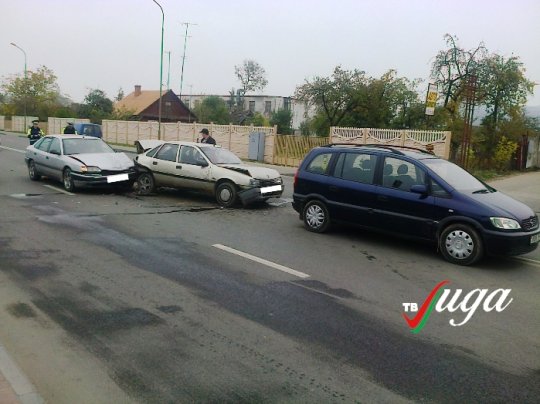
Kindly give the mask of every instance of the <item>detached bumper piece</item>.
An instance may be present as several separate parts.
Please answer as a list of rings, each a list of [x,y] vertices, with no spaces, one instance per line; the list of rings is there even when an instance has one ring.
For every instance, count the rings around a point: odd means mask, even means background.
[[[238,195],[243,206],[246,206],[259,201],[263,201],[269,198],[276,198],[281,196],[283,192],[283,185],[273,185],[273,186],[258,188],[252,188],[239,192]]]

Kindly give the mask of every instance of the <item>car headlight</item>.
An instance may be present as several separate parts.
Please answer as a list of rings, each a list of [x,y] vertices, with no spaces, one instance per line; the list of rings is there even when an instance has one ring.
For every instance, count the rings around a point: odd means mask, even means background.
[[[99,167],[93,166],[81,166],[81,172],[84,173],[101,173],[101,169]]]
[[[275,179],[274,178],[274,182],[277,184],[282,184],[283,182],[281,177],[279,177]]]
[[[261,183],[260,184],[260,180],[256,179],[252,179],[254,178],[250,179],[249,184],[251,186],[256,187],[260,187]]]
[[[501,229],[506,229],[511,230],[520,229],[521,227],[519,223],[515,220],[507,218],[497,217],[490,217],[490,220],[494,227]]]

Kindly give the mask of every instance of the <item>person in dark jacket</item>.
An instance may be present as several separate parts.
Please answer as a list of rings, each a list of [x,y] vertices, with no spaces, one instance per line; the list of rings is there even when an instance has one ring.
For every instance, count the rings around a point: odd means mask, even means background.
[[[68,122],[67,126],[64,128],[63,133],[64,134],[76,134],[76,131],[72,122]]]
[[[32,120],[32,126],[28,129],[27,134],[28,139],[29,138],[31,146],[33,144],[43,136],[45,136],[45,134],[43,130],[39,127],[39,122],[38,120],[34,120],[33,122]]]
[[[204,128],[199,132],[202,134],[202,138],[201,143],[204,143],[211,144],[215,145],[216,143],[215,139],[210,135],[208,129]]]

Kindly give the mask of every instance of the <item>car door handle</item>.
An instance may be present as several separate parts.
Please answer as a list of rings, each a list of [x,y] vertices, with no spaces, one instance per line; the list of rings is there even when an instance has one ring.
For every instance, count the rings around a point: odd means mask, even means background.
[[[181,165],[177,165],[176,168],[177,169],[182,169],[182,166]]]
[[[152,162],[153,165],[157,165],[158,163],[154,161],[155,162]]]
[[[46,159],[49,159],[48,155],[47,157],[46,155]]]
[[[336,186],[329,186],[329,190],[333,192],[338,192],[339,188]]]
[[[382,195],[378,195],[377,198],[377,200],[382,202],[386,202],[390,199],[386,196]]]

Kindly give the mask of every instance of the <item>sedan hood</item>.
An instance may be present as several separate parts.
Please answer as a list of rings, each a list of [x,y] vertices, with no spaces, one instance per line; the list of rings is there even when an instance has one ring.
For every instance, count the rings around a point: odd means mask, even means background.
[[[270,179],[279,178],[280,176],[279,172],[273,169],[268,168],[264,167],[253,166],[242,164],[219,164],[218,166],[225,168],[242,173],[251,177],[255,179]]]
[[[529,218],[535,215],[532,209],[523,203],[518,201],[503,193],[498,191],[491,193],[485,193],[469,194],[468,197],[485,206],[493,212],[493,216],[498,216],[517,219],[519,221]]]
[[[90,153],[88,154],[80,154],[68,156],[75,160],[79,161],[88,166],[96,166],[103,170],[124,170],[133,167],[134,163],[126,154],[122,153]]]

